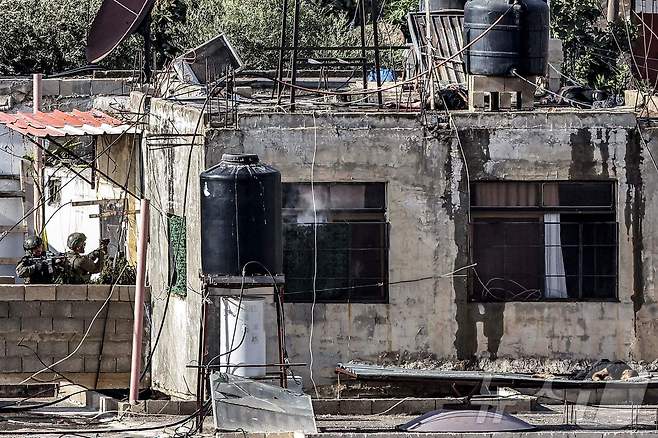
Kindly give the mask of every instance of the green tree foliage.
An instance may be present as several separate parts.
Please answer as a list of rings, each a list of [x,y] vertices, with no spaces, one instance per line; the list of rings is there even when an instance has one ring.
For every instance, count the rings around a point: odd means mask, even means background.
[[[553,0],[551,3],[552,31],[555,37],[563,41],[564,56],[563,73],[581,83],[586,84],[594,88],[618,91],[626,86],[631,77],[629,63],[630,44],[637,36],[638,29],[628,20],[619,19],[610,25],[606,23],[600,0]]]
[[[277,52],[269,49],[278,46],[282,0],[157,0],[152,16],[151,32],[156,61],[161,66],[187,48],[194,47],[224,31],[228,36],[250,68],[273,68],[276,64]],[[86,65],[84,56],[87,33],[102,0],[0,0],[0,10],[4,12],[0,25],[0,75],[28,74],[33,72],[54,73]],[[300,44],[321,46],[354,44],[359,41],[359,30],[353,26],[354,13],[358,4],[357,0],[301,0],[300,31]],[[132,36],[100,64],[107,68],[131,69],[138,66],[138,58],[143,44],[140,36]],[[383,3],[383,19],[391,23],[382,34],[383,43],[390,43],[391,28],[403,25],[406,11],[415,8],[416,0],[392,0]],[[303,56],[337,56],[336,52],[303,53]],[[293,1],[290,1],[288,22],[291,29]],[[288,45],[292,44],[290,30]],[[356,53],[349,53],[344,56],[356,56]],[[368,11],[371,3],[367,0]]]

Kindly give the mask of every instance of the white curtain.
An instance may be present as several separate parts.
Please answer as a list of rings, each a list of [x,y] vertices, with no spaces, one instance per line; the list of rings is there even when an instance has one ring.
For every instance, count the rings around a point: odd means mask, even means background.
[[[561,243],[560,222],[560,213],[544,213],[545,233],[545,298],[568,298],[564,265]]]

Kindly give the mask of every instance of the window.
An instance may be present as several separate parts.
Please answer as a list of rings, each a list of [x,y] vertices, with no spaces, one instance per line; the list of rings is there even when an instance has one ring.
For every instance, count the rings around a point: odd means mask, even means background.
[[[47,200],[48,205],[59,205],[61,201],[61,178],[50,176],[47,181],[47,192],[48,202]]]
[[[315,201],[314,209],[310,183],[283,183],[284,271],[286,277],[286,291],[285,300],[291,302],[311,302],[313,297],[314,252],[315,244],[315,220],[317,216],[317,256],[316,299],[320,302],[386,302],[388,291],[387,283],[388,267],[388,225],[386,221],[386,183],[314,183]]]
[[[186,296],[187,290],[186,261],[186,224],[184,218],[176,215],[168,215],[168,235],[169,239],[168,243],[169,261],[169,284],[171,293],[181,296]]]
[[[480,301],[579,300],[611,300],[617,297],[618,237],[615,208],[615,186],[613,182],[477,182],[471,186],[471,256],[476,266],[471,277],[472,299]]]

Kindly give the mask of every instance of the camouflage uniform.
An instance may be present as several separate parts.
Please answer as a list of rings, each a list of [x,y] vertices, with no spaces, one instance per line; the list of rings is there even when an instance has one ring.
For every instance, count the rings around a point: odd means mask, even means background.
[[[101,272],[104,263],[105,253],[103,250],[98,249],[89,254],[79,254],[73,251],[66,252],[67,264],[67,284],[86,284],[90,282],[91,275],[97,273]]]
[[[66,283],[73,284],[84,284],[89,283],[92,274],[101,272],[103,267],[106,253],[104,248],[100,248],[86,255],[80,253],[79,249],[86,241],[86,236],[81,233],[74,233],[69,236],[67,243],[70,250],[66,254],[67,261],[65,277]]]
[[[42,258],[33,256],[30,251],[24,256],[22,257],[16,267],[16,272],[19,277],[24,279],[25,284],[52,284],[54,281],[54,275],[49,266],[47,261]]]
[[[16,267],[16,272],[17,276],[23,279],[26,284],[52,284],[54,280],[54,273],[52,268],[44,257],[34,255],[33,250],[43,245],[42,239],[37,236],[28,236],[25,240],[23,246],[26,251],[26,253],[20,260]]]

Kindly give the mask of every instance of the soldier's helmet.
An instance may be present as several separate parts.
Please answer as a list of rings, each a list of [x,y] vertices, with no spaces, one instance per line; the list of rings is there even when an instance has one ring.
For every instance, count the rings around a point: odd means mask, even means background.
[[[68,248],[73,250],[73,249],[78,247],[85,242],[87,238],[86,238],[85,234],[77,232],[70,234],[67,240],[67,244]]]
[[[43,244],[43,240],[40,237],[32,235],[30,236],[29,236],[24,240],[23,247],[26,250],[33,250]]]

